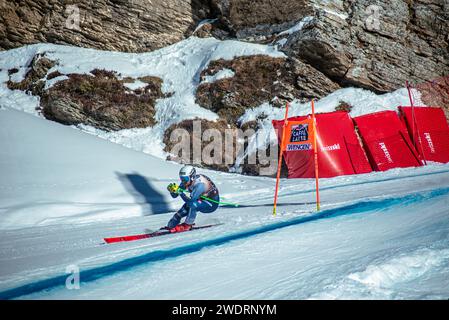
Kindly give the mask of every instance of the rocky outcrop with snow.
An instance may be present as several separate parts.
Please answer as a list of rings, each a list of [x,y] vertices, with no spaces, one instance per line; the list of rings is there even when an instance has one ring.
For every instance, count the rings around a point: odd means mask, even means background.
[[[247,110],[268,102],[277,107],[284,106],[286,102],[296,99],[303,102],[311,98],[320,98],[340,88],[340,86],[312,67],[294,58],[275,58],[263,55],[253,55],[255,56],[238,57],[232,60],[216,60],[211,62],[201,75],[202,81],[196,90],[196,102],[201,106],[217,113],[221,118],[226,119],[229,123],[236,124],[238,120]],[[203,80],[217,74],[223,70],[229,70],[233,72],[232,76],[217,80],[213,82]]]
[[[437,0],[423,1],[370,1],[360,0],[356,1],[334,1],[334,4],[339,4],[333,11],[324,6],[317,9],[313,21],[300,32],[292,34],[283,47],[284,51],[305,61],[342,85],[357,86],[380,92],[386,92],[404,86],[405,81],[420,82],[449,74],[448,36],[445,30],[449,30],[449,3]]]
[[[217,119],[223,121],[216,129],[252,127],[265,138],[263,145],[254,144],[252,148],[267,149],[271,140],[258,129],[271,129],[270,120],[283,117],[280,107],[291,101],[292,115],[308,114],[310,99],[322,99],[316,103],[318,112],[332,111],[336,108],[353,108],[351,114],[358,115],[409,103],[406,91],[399,90],[391,95],[392,99],[375,95],[403,88],[405,81],[422,82],[449,74],[448,29],[448,3],[437,0],[419,0],[369,1],[267,0],[247,1],[241,0],[151,1],[151,5],[138,1],[101,0],[94,3],[82,0],[70,7],[61,1],[24,0],[0,3],[0,48],[6,49],[36,42],[53,42],[100,49],[137,52],[155,50],[138,54],[92,50],[46,44],[23,47],[0,54],[0,77],[10,90],[0,87],[0,96],[4,105],[30,110],[40,106],[41,115],[64,124],[86,124],[96,134],[139,150],[166,158],[168,142],[163,142],[177,126],[190,130],[192,118],[201,118],[207,129]],[[420,92],[424,104],[439,105],[447,109],[447,81],[440,81],[437,91],[433,81],[430,90]],[[119,130],[135,128],[144,130],[123,133]],[[21,95],[17,89],[34,95]],[[26,102],[22,108],[18,99]],[[77,12],[80,19],[76,25]]]
[[[127,87],[126,81],[133,81],[134,79],[119,80],[116,73],[109,71],[96,69],[91,71],[89,75],[73,74],[68,75],[68,79],[60,81],[42,93],[40,107],[44,116],[48,119],[69,125],[76,125],[83,124],[107,131],[135,128],[143,128],[154,125],[156,121],[154,117],[156,100],[165,96],[161,90],[162,79],[155,77],[140,78],[145,81],[144,87],[133,90]]]
[[[23,79],[19,82],[15,82],[10,79],[20,71],[17,67],[8,71],[10,80],[6,83],[9,90],[20,90],[40,98],[38,109],[45,118],[67,125],[88,125],[106,131],[114,131],[133,128],[143,128],[154,125],[156,121],[154,117],[156,100],[160,98],[166,98],[170,94],[164,94],[161,89],[162,79],[154,76],[147,76],[136,79],[127,76],[119,80],[119,75],[113,71],[95,69],[86,74],[79,74],[75,73],[63,74],[57,70],[50,73],[51,68],[59,68],[58,62],[48,58],[45,53],[39,53],[34,56]]]
[[[271,42],[279,36],[283,39],[279,43],[284,52],[301,60],[323,73],[329,78],[343,86],[357,86],[380,92],[386,92],[402,87],[406,80],[420,82],[449,74],[448,34],[449,24],[449,2],[437,0],[418,0],[412,1],[398,0],[390,1],[382,0],[373,2],[368,0],[332,1],[305,0],[299,1],[255,1],[250,4],[242,0],[215,0],[221,10],[221,19],[237,38],[248,41]],[[296,23],[300,24],[302,20],[309,20],[299,29],[290,28]],[[291,29],[286,38],[282,30]]]
[[[102,0],[93,2],[85,0],[69,5],[61,1],[26,0],[18,2],[12,1],[0,3],[0,48],[7,49],[38,42],[60,43],[109,50],[139,52],[157,49],[176,42],[194,33],[200,37],[235,38],[247,41],[277,44],[289,56],[303,61],[342,86],[356,86],[380,92],[388,92],[403,86],[406,80],[420,82],[449,74],[448,34],[449,24],[449,2],[440,0],[396,0],[392,1],[382,0],[373,2],[368,0],[332,1],[304,0],[259,0],[255,1],[237,0],[174,0],[134,1]],[[197,28],[199,21],[206,18],[215,18]]]

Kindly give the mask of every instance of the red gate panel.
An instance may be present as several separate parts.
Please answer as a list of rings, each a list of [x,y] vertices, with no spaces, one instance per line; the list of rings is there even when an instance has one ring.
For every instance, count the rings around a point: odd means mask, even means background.
[[[317,128],[317,141],[318,155],[319,177],[332,177],[342,175],[346,175],[371,172],[372,170],[367,158],[359,142],[354,129],[354,125],[348,113],[343,111],[336,112],[316,114]],[[288,168],[288,178],[315,178],[313,150],[297,150],[295,151],[286,151],[283,155]],[[273,120],[273,127],[277,129],[279,144],[281,136],[284,120]],[[302,121],[311,116],[300,116],[287,119],[290,121]]]
[[[399,167],[409,167],[421,165],[418,154],[412,144],[406,128],[400,120],[395,111],[383,111],[356,117],[355,116],[354,120],[361,136],[364,146],[371,164],[374,170],[381,171]]]
[[[435,107],[415,107],[413,112],[414,112],[415,123],[413,123],[412,108],[402,106],[398,108],[400,112],[401,118],[406,125],[412,139],[414,130],[414,138],[415,146],[421,157],[427,161],[441,162],[445,163],[449,162],[449,126],[443,111],[441,108]]]

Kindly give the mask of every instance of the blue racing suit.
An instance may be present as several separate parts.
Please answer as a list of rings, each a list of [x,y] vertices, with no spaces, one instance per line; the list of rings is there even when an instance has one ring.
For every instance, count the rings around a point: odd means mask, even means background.
[[[218,190],[213,182],[207,176],[200,174],[193,176],[191,183],[187,189],[183,182],[179,186],[180,188],[188,190],[190,193],[190,197],[183,193],[170,193],[173,198],[176,198],[179,194],[185,203],[175,214],[168,223],[168,228],[173,228],[180,223],[181,219],[186,216],[185,223],[192,225],[194,222],[198,211],[205,213],[209,213],[213,212],[218,208],[219,196]],[[214,202],[203,199],[202,200],[201,195],[214,200]]]

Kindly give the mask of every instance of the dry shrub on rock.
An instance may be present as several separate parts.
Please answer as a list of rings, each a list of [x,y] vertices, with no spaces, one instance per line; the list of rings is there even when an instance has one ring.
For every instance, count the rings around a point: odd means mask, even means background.
[[[154,125],[155,104],[157,99],[164,97],[161,88],[162,80],[154,77],[154,82],[149,82],[147,86],[137,93],[129,90],[117,77],[116,72],[96,69],[91,71],[92,75],[82,74],[68,74],[69,79],[58,82],[43,94],[41,101],[44,117],[67,125],[87,124],[106,131],[132,128],[141,128]]]

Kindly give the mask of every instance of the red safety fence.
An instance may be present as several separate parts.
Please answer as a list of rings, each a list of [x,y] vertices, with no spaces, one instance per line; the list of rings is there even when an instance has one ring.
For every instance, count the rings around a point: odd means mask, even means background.
[[[359,131],[370,162],[374,170],[379,171],[383,171],[394,168],[401,167],[421,166],[421,162],[419,156],[414,147],[405,126],[401,121],[395,111],[382,111],[353,118]]]
[[[330,177],[363,173],[370,173],[372,169],[356,135],[354,125],[348,113],[343,111],[336,111],[336,112],[316,114],[319,177]],[[284,151],[284,158],[288,168],[288,178],[311,178],[315,177],[314,164],[314,155],[313,150],[295,148],[294,150]],[[284,120],[273,120],[272,122],[275,129],[277,129],[279,144]],[[311,117],[309,116],[300,116],[296,117],[288,118],[288,121],[303,121]],[[287,137],[288,140],[293,137]]]
[[[413,107],[415,108],[400,106],[399,108],[401,119],[407,127],[413,142],[422,159],[426,161],[430,161],[446,163],[449,162],[449,126],[444,113],[442,109],[437,107]]]

